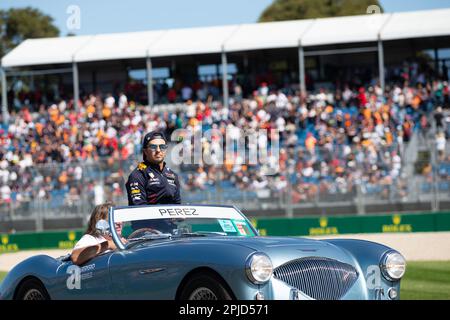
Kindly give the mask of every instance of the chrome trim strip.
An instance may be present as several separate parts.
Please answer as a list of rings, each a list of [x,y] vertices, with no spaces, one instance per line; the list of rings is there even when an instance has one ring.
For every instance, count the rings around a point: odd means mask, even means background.
[[[143,275],[159,272],[163,271],[167,268],[151,268],[149,269],[145,269],[139,270],[139,274],[142,275]]]

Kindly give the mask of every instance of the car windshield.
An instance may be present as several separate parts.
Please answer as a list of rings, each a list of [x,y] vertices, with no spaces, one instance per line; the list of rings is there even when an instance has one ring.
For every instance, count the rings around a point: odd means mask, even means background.
[[[114,223],[115,227],[114,231],[117,236],[124,246],[137,242],[171,238],[219,236],[234,236],[249,237],[257,235],[256,231],[248,220],[240,211],[233,207],[215,206],[195,206],[175,205],[165,206],[151,206],[113,208],[110,222]]]

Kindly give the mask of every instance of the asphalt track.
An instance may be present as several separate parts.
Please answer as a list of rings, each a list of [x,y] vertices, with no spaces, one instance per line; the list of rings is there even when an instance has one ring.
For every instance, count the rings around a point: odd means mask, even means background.
[[[353,239],[359,239],[377,242],[384,244],[397,250],[403,254],[407,261],[435,261],[450,260],[450,232],[428,232],[424,233],[407,233],[398,234],[394,233],[374,234],[364,234],[310,237],[316,239],[344,238]],[[55,258],[67,254],[69,250],[61,250],[53,249],[51,250],[31,250],[0,254],[0,271],[9,271],[17,264],[29,257],[40,254],[45,254]]]

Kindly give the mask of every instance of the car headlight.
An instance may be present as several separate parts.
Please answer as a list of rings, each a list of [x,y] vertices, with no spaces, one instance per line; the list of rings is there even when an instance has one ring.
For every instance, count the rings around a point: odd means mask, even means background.
[[[391,281],[395,281],[400,280],[403,276],[405,272],[406,268],[406,262],[404,258],[400,253],[394,251],[390,251],[384,254],[380,264],[382,273],[387,280]]]
[[[267,282],[271,277],[273,273],[273,268],[272,263],[269,257],[262,253],[254,253],[247,259],[246,268],[246,274],[250,281],[256,284],[261,284]]]

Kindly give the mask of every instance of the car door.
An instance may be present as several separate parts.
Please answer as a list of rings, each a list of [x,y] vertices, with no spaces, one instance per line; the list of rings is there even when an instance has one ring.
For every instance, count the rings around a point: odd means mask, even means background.
[[[166,249],[169,244],[159,243],[140,248],[120,251],[111,257],[110,264],[110,271],[113,290],[116,299],[131,299],[135,300],[142,299],[173,299],[175,294],[176,281],[174,281],[174,269],[173,265],[169,264]]]
[[[70,261],[64,263],[57,269],[57,277],[59,285],[56,294],[56,299],[112,299],[111,280],[109,272],[109,260],[115,253],[115,251],[110,251],[101,254],[80,266],[75,265]]]

